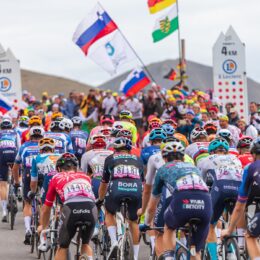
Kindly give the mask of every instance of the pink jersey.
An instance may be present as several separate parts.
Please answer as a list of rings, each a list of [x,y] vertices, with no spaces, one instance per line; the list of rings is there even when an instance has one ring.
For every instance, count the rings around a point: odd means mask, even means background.
[[[85,173],[81,172],[61,172],[54,175],[49,184],[48,191],[46,196],[45,205],[51,207],[52,206],[57,194],[60,198],[63,203],[71,201],[75,202],[78,198],[79,202],[83,199],[90,199],[94,201],[95,199],[92,189],[91,185],[91,181],[89,177]]]

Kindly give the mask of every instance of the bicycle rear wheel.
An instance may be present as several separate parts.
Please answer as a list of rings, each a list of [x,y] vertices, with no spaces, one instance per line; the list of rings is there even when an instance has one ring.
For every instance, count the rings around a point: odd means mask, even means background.
[[[10,227],[12,231],[14,229],[15,217],[15,216],[17,212],[17,207],[15,199],[11,197],[9,201],[10,205],[9,204],[10,210]]]
[[[188,256],[187,252],[183,247],[179,247],[176,252],[176,254],[175,259],[178,260],[185,260],[189,258],[187,258]]]
[[[235,260],[239,260],[241,259],[240,254],[239,248],[237,242],[235,238],[228,238],[223,242],[222,253],[222,259],[225,260],[231,260],[229,259]]]
[[[127,230],[123,236],[122,240],[121,245],[118,251],[118,259],[121,260],[132,260],[134,259],[133,244],[132,236],[129,230]]]

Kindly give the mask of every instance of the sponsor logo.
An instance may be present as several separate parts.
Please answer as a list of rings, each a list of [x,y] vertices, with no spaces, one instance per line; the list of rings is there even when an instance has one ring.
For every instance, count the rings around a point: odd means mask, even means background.
[[[1,77],[0,80],[0,91],[2,92],[6,92],[10,90],[12,86],[11,81],[9,78],[5,77]]]
[[[237,66],[236,62],[230,59],[225,61],[224,60],[223,67],[224,72],[228,73],[226,74],[231,74],[235,73],[236,69],[237,71]]]
[[[73,214],[89,214],[90,212],[90,210],[86,209],[82,210],[84,209],[78,209],[80,210],[74,209],[73,208],[73,212],[72,210]]]
[[[204,210],[205,206],[205,204],[203,200],[197,200],[189,199],[186,199],[182,200],[183,205],[183,209],[190,209],[194,210],[192,209],[199,210]]]
[[[125,191],[137,191],[138,186],[137,183],[132,183],[122,182],[118,182],[118,190]]]

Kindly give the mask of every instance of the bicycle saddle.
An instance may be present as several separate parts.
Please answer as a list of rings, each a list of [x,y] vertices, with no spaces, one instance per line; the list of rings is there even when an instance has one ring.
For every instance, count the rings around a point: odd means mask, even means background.
[[[132,198],[128,197],[124,197],[126,198],[123,198],[119,201],[122,203],[126,203],[132,201]]]
[[[88,226],[92,224],[88,221],[78,221],[74,223],[74,226],[79,227]]]
[[[191,218],[188,223],[190,223],[188,224],[192,226],[195,225],[199,225],[201,223],[201,219],[197,218]]]

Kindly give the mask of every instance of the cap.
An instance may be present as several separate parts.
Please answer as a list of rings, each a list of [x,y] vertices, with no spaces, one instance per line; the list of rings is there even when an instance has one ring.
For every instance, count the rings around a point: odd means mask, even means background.
[[[219,120],[228,121],[229,120],[228,116],[224,115],[221,115],[219,118]]]
[[[48,96],[48,92],[42,92],[42,96],[46,96],[47,97]]]
[[[209,108],[208,110],[209,112],[212,111],[216,113],[218,113],[218,108],[213,106],[214,107]]]
[[[186,113],[186,114],[190,114],[194,116],[195,116],[195,114],[193,110],[189,109],[188,109]]]

